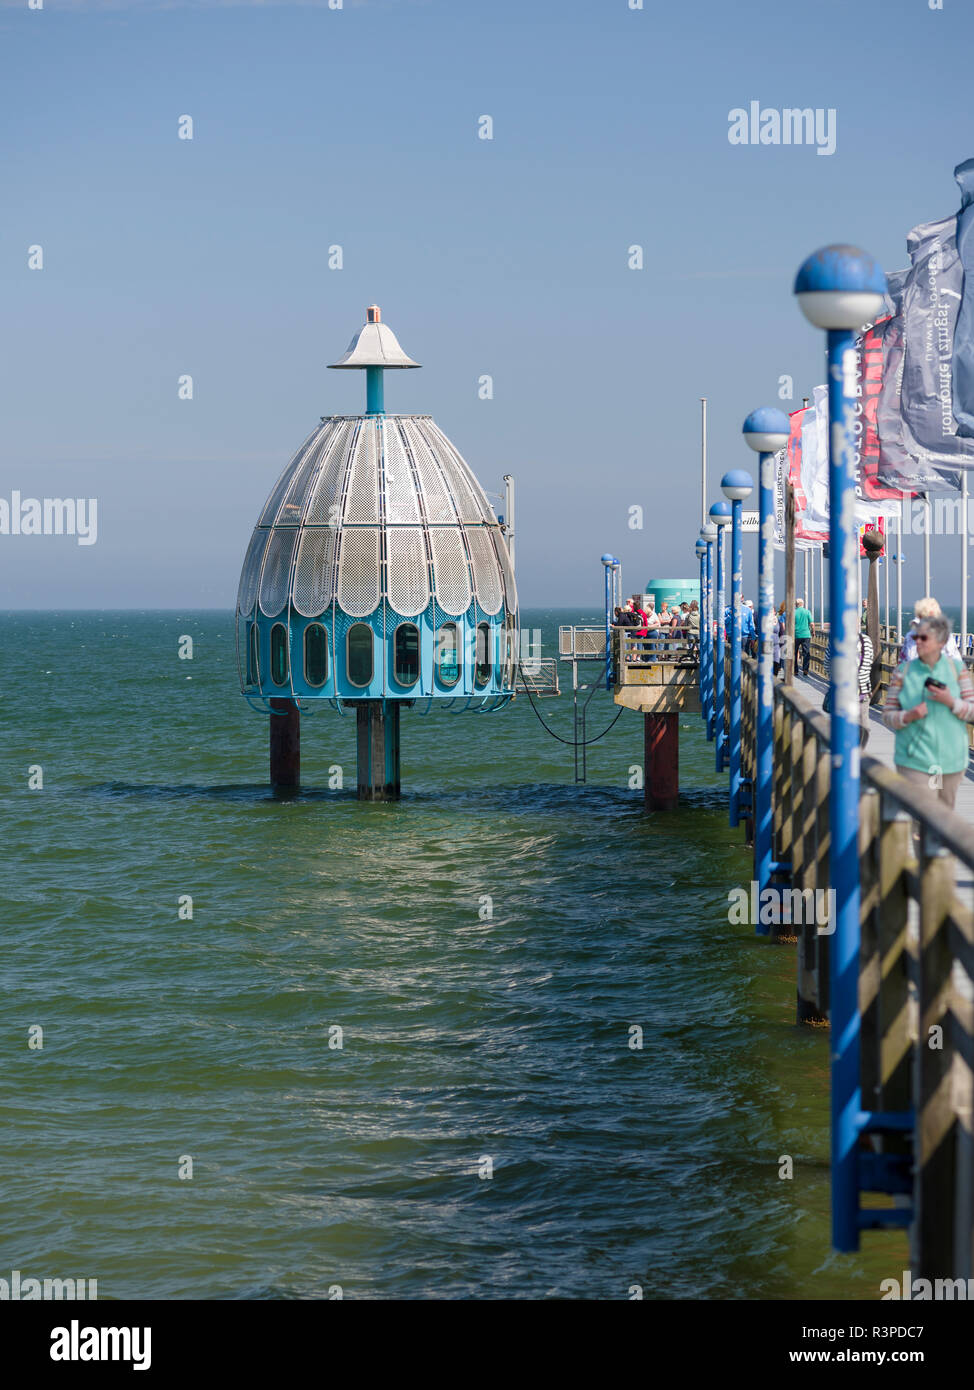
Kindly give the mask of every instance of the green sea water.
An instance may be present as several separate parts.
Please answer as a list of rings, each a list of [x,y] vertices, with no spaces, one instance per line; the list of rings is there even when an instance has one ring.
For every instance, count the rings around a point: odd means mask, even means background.
[[[902,1234],[868,1234],[858,1257],[829,1253],[827,1034],[794,1025],[794,947],[771,944],[728,922],[728,889],[751,879],[742,834],[727,827],[725,777],[717,777],[698,715],[681,723],[681,809],[646,817],[629,771],[642,762],[641,720],[627,712],[589,752],[587,784],[575,786],[571,750],[544,733],[525,698],[495,715],[403,713],[402,801],[386,806],[355,800],[354,721],[328,711],[302,721],[302,792],[278,795],[267,787],[267,722],[239,696],[229,613],[11,613],[0,618],[4,676],[0,786],[3,920],[0,1019],[0,1276],[97,1278],[99,1297],[232,1298],[600,1298],[872,1298],[907,1266]],[[543,715],[563,737],[572,737],[570,696],[543,702]],[[556,624],[586,615],[526,612],[553,656]],[[589,708],[589,738],[616,714],[609,695],[596,694]],[[193,659],[178,659],[180,637],[193,637]],[[779,1178],[782,1156],[794,1159],[794,1177]]]

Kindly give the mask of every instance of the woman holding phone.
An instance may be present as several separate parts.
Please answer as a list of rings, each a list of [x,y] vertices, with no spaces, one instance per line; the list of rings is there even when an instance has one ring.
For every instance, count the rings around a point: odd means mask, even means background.
[[[937,793],[940,799],[953,809],[960,780],[968,765],[969,747],[967,724],[974,723],[974,684],[964,664],[943,651],[950,637],[950,624],[942,615],[925,618],[919,623],[915,635],[917,660],[902,662],[891,679],[882,713],[884,725],[896,734],[894,759],[897,771],[907,779]]]

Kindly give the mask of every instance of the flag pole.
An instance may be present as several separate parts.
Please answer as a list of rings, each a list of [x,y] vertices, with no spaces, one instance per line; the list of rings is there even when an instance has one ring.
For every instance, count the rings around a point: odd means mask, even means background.
[[[803,548],[803,593],[804,601],[807,607],[809,601],[809,588],[808,565],[808,550]]]
[[[705,528],[709,521],[707,498],[707,398],[700,398],[701,402],[701,526]]]
[[[900,515],[896,518],[897,530],[896,585],[897,603],[897,640],[901,645],[903,640],[902,623],[902,566],[904,561],[903,548],[903,519],[901,506]],[[904,505],[907,497],[904,495]]]
[[[962,473],[962,515],[963,519],[961,531],[962,537],[961,580],[961,652],[964,657],[967,652],[968,611],[968,477],[966,468]]]
[[[795,546],[796,505],[793,485],[790,481],[786,484],[785,533],[785,591],[786,613],[786,655],[784,663],[784,685],[794,685],[796,652],[795,647]]]

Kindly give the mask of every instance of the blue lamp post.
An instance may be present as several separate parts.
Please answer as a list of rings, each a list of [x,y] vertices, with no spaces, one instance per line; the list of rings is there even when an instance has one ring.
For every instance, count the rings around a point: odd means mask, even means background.
[[[604,568],[605,598],[605,690],[612,690],[612,660],[611,639],[612,629],[614,577],[614,572],[620,563],[616,558],[609,554],[605,554],[600,558]]]
[[[774,524],[774,453],[788,445],[789,418],[777,408],[762,407],[752,412],[744,422],[743,432],[746,443],[759,454],[759,534],[758,627],[759,639],[756,722],[756,775],[754,793],[754,834],[755,876],[759,894],[769,885],[772,872],[777,867],[772,861],[773,703],[774,562],[773,544]],[[759,915],[756,932],[767,935],[771,927],[761,924]]]
[[[860,890],[857,837],[859,804],[859,718],[857,680],[857,530],[854,517],[854,475],[857,367],[854,333],[880,312],[887,283],[880,266],[868,253],[846,244],[822,248],[805,260],[796,277],[795,290],[802,311],[812,324],[827,331],[827,374],[829,413],[829,565],[832,654],[830,685],[831,702],[830,887],[835,891],[830,958],[832,1224],[833,1247],[845,1253],[859,1248],[859,1221],[858,1139],[861,1127],[860,1042],[858,1007]]]
[[[699,533],[705,545],[705,591],[701,601],[701,638],[700,671],[702,713],[708,741],[713,741],[715,734],[713,716],[714,635],[713,622],[713,586],[715,571],[715,560],[714,551],[718,533],[715,525],[709,520]]]
[[[725,606],[725,530],[731,523],[731,505],[727,502],[717,502],[710,507],[709,516],[717,530],[716,549],[716,575],[714,599],[715,621],[713,697],[712,701],[716,749],[715,762],[716,770],[721,773],[727,765],[726,734],[724,727],[725,671],[725,650],[726,636],[724,616]]]
[[[707,545],[701,537],[695,543],[694,548],[699,564],[699,615],[700,629],[698,654],[701,710],[705,710],[705,669],[703,657],[704,641],[706,567]]]
[[[729,748],[729,821],[731,828],[738,825],[741,784],[742,650],[742,513],[743,501],[753,491],[753,479],[745,470],[731,470],[722,477],[721,485],[725,496],[731,500],[732,512],[732,553],[731,566],[732,588],[731,674]]]

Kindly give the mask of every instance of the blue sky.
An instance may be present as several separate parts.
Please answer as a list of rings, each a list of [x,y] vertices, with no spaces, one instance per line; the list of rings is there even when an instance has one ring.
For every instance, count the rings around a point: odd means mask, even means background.
[[[888,269],[903,265],[909,227],[957,209],[953,165],[974,153],[969,81],[974,19],[966,0],[850,0],[646,1],[642,11],[623,0],[348,0],[340,11],[322,3],[175,3],[0,0],[0,116],[2,127],[0,495],[98,497],[99,542],[84,548],[68,537],[0,537],[0,607],[231,606],[247,537],[279,470],[321,414],[359,411],[365,388],[357,374],[328,372],[373,301],[423,369],[388,380],[388,409],[432,414],[492,492],[513,471],[519,487],[518,572],[524,604],[597,603],[604,549],[621,557],[627,589],[651,575],[691,575],[699,512],[699,396],[709,397],[711,472],[750,465],[738,428],[751,407],[777,401],[778,376],[792,375],[797,403],[823,378],[821,337],[800,317],[790,287],[804,255],[829,240],[861,243]],[[749,104],[836,109],[836,151],[728,143],[728,112]],[[935,545],[935,587],[947,602],[957,589],[959,541]],[[30,245],[44,246],[44,270],[26,268]],[[913,593],[920,545],[914,540],[905,585]],[[194,400],[178,400],[177,379],[193,376]],[[644,247],[644,270],[628,269],[628,247]],[[193,116],[194,140],[176,138],[181,115]],[[330,245],[343,246],[344,269],[328,269]],[[493,376],[494,399],[477,398],[481,375]],[[644,530],[627,527],[632,505],[644,507]],[[478,118],[492,116],[494,139],[478,139]]]

